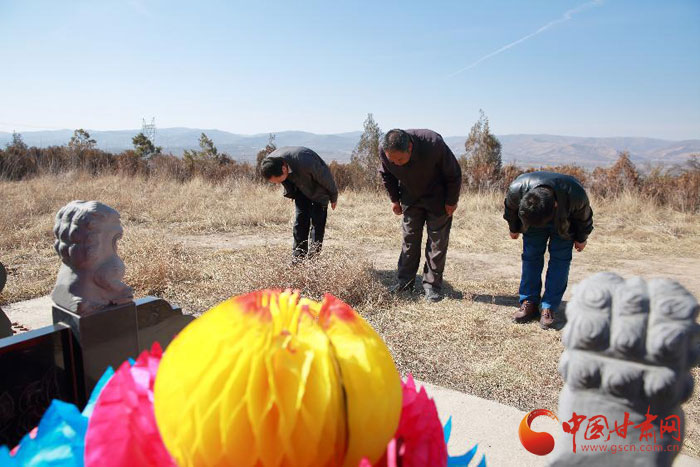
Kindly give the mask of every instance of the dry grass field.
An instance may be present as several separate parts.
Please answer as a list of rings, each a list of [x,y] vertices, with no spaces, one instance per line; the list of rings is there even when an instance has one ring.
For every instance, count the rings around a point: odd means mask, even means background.
[[[506,222],[501,219],[501,194],[463,195],[454,222],[445,275],[448,299],[431,305],[416,297],[391,298],[385,288],[392,280],[400,245],[400,218],[391,213],[389,202],[383,194],[345,192],[340,197],[337,210],[329,213],[326,245],[319,261],[293,269],[289,265],[293,203],[283,198],[277,188],[235,181],[215,186],[198,179],[184,184],[166,180],[71,174],[14,182],[0,182],[0,259],[9,269],[8,285],[0,296],[0,305],[50,293],[59,263],[52,246],[53,214],[72,199],[97,199],[121,211],[125,234],[119,249],[127,267],[126,282],[135,287],[138,295],[159,295],[196,314],[233,295],[263,287],[295,287],[316,298],[328,291],[354,305],[386,340],[402,373],[412,372],[417,378],[528,410],[535,408],[555,408],[562,382],[556,368],[562,349],[559,331],[542,331],[537,324],[515,325],[509,317],[517,301],[521,242],[508,239]],[[595,230],[584,253],[574,253],[570,284],[603,269],[625,275],[674,277],[700,298],[700,216],[660,208],[647,200],[623,195],[611,200],[593,199]],[[700,398],[696,396],[685,406],[688,420],[685,452],[700,458]],[[700,370],[694,369],[696,386],[700,384]]]

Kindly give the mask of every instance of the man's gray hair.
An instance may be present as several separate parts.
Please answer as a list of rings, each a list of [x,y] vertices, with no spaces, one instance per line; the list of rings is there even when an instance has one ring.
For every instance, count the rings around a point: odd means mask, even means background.
[[[409,145],[411,141],[410,135],[406,131],[399,129],[392,129],[383,136],[382,147],[385,152],[390,151],[396,151],[404,153],[409,151]]]

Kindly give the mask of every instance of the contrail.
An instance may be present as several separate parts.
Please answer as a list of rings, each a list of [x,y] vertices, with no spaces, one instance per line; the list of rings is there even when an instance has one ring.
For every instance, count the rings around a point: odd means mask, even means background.
[[[475,67],[484,61],[505,51],[549,29],[553,26],[570,20],[574,15],[588,9],[602,4],[604,0],[594,0],[567,11],[559,18],[548,23],[531,33],[496,50],[482,57],[465,67],[449,75],[448,78],[451,78],[466,71]]]

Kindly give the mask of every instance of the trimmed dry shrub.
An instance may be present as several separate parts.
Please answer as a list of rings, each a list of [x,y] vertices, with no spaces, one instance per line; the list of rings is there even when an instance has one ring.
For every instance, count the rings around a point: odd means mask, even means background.
[[[674,174],[674,169],[665,169],[658,167],[653,168],[643,179],[640,185],[640,191],[642,195],[660,205],[666,205],[683,212],[700,212],[700,164],[696,165],[694,163],[698,159],[691,159],[685,168],[680,169],[681,173]],[[680,170],[676,167],[675,171]]]
[[[190,179],[190,173],[183,162],[183,160],[171,154],[165,155],[163,154],[159,154],[152,157],[149,163],[149,172],[150,176],[162,179],[169,179],[184,182]]]
[[[378,191],[382,187],[378,177],[373,177],[369,175],[369,169],[361,166],[358,162],[340,163],[333,161],[329,164],[329,168],[333,176],[337,186],[340,191],[347,190],[361,190]]]
[[[604,197],[618,195],[625,191],[630,192],[638,189],[640,182],[640,175],[634,163],[630,160],[629,153],[625,151],[618,155],[618,159],[612,167],[608,168],[597,168],[593,170],[592,177],[592,187],[595,193]]]
[[[199,272],[190,266],[188,259],[189,254],[181,243],[173,243],[161,236],[153,236],[133,229],[120,243],[121,254],[127,264],[125,282],[134,288],[137,296],[152,295],[160,296],[168,295],[172,287],[185,281],[199,279]]]
[[[146,160],[141,157],[133,150],[127,150],[117,156],[115,168],[115,172],[119,174],[131,177],[141,175],[139,176],[144,176],[148,175],[148,165]]]
[[[524,171],[515,165],[511,163],[504,166],[501,171],[502,182],[503,188],[507,188],[514,180],[516,178],[524,172]]]
[[[255,169],[250,163],[240,163],[227,156],[223,156],[215,158],[193,159],[183,161],[184,169],[188,176],[188,178],[199,177],[212,182],[217,183],[232,179],[246,179],[253,180],[255,177]]]
[[[10,180],[18,180],[35,175],[38,171],[38,163],[35,155],[30,153],[25,149],[20,149],[9,147],[5,150],[0,150],[0,177]]]
[[[504,179],[502,169],[494,164],[475,161],[471,159],[461,158],[460,163],[462,169],[463,183],[468,190],[479,192],[497,190],[502,190],[504,187]]]
[[[332,294],[354,307],[368,307],[384,305],[392,300],[386,288],[378,278],[378,273],[369,261],[358,257],[351,250],[336,249],[324,251],[318,256],[295,265],[291,264],[289,251],[280,249],[272,252],[267,261],[278,265],[274,267],[247,268],[242,271],[244,282],[249,285],[250,290],[270,288],[277,289],[289,288],[299,290],[304,296],[317,300],[321,300],[326,292]],[[256,259],[251,257],[250,261],[255,263]]]

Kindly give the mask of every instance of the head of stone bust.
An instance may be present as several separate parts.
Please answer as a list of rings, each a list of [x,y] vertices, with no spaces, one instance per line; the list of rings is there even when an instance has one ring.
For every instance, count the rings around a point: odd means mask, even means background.
[[[97,271],[106,267],[110,269],[115,267],[123,269],[123,264],[117,253],[117,241],[122,237],[123,231],[118,212],[105,204],[95,201],[87,201],[75,200],[65,206],[57,213],[54,229],[55,239],[55,248],[64,264],[75,270],[88,270]]]

